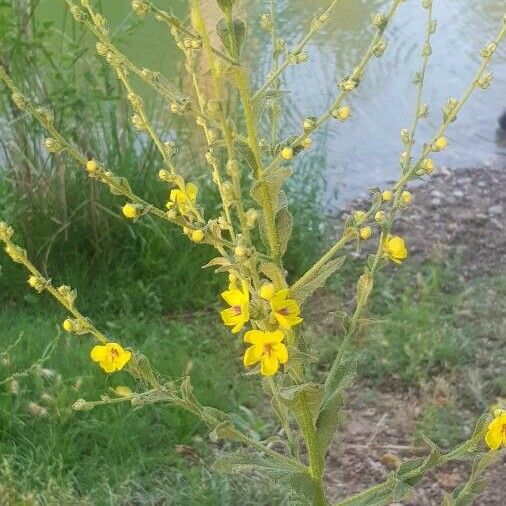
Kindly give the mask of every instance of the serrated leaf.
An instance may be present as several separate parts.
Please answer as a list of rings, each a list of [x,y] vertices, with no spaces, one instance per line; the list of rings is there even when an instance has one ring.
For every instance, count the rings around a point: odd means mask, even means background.
[[[330,261],[319,269],[309,280],[300,285],[292,289],[291,293],[294,299],[298,301],[300,305],[317,290],[323,287],[330,276],[342,266],[346,258],[343,256]]]
[[[293,223],[292,216],[290,212],[286,208],[282,208],[277,212],[275,220],[279,243],[280,256],[282,257],[286,252],[289,240],[291,236]]]

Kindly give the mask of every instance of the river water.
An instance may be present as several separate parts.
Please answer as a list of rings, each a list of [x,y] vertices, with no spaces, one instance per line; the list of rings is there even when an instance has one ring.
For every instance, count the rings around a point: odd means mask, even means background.
[[[410,80],[420,65],[420,51],[424,34],[425,12],[419,0],[407,0],[399,9],[396,17],[386,32],[388,47],[384,57],[372,60],[359,88],[348,100],[353,115],[347,123],[331,122],[315,144],[327,152],[323,177],[326,183],[325,194],[332,198],[349,198],[364,192],[367,187],[384,184],[399,174],[399,154],[403,150],[399,135],[400,129],[410,127],[416,91]],[[353,69],[368,45],[372,35],[371,16],[377,12],[386,10],[392,0],[343,0],[324,29],[308,46],[309,62],[288,68],[282,88],[291,92],[285,100],[288,115],[283,128],[287,136],[295,131],[305,116],[319,116],[328,106],[337,92],[337,82]],[[494,38],[506,11],[506,0],[434,0],[433,14],[438,23],[438,29],[432,40],[433,54],[429,63],[424,98],[431,108],[430,118],[421,122],[415,148],[431,138],[441,120],[440,108],[447,98],[460,96],[471,80],[480,62],[480,49]],[[448,132],[449,146],[445,152],[436,155],[437,163],[455,168],[498,163],[506,157],[506,145],[497,135],[497,119],[506,106],[506,43],[497,52],[491,67],[495,77],[492,86],[488,91],[477,91]],[[161,25],[150,20],[136,29],[131,37],[122,46],[135,62],[157,68],[170,77],[176,73],[181,57]],[[301,36],[301,27],[307,25],[315,11],[328,5],[324,0],[279,0],[279,33],[291,47]],[[259,16],[268,8],[267,1],[240,2],[243,16],[249,20],[248,57],[252,66],[266,71],[268,62],[255,55],[268,52],[270,36],[259,28]],[[102,2],[103,10],[115,30],[131,21],[130,0],[108,0]],[[41,12],[48,18],[60,22],[63,18],[60,0],[41,0]],[[186,0],[159,0],[158,5],[184,16]],[[208,19],[218,19],[214,0],[203,0]]]

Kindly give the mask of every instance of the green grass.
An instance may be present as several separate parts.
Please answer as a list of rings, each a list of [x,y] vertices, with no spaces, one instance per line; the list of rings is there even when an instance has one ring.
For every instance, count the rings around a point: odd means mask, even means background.
[[[80,499],[96,504],[155,504],[159,500],[166,504],[236,504],[244,486],[240,481],[231,481],[204,468],[203,463],[212,461],[212,450],[204,427],[192,416],[180,410],[161,405],[134,410],[128,405],[108,406],[88,412],[73,412],[71,406],[77,398],[98,399],[117,385],[135,386],[127,373],[106,376],[88,357],[90,342],[88,337],[60,335],[57,348],[42,368],[16,380],[20,391],[13,395],[11,382],[0,387],[0,452],[2,456],[0,500],[4,505],[9,493],[18,498],[31,491],[44,503],[55,504],[60,496],[67,494],[71,504]],[[139,319],[133,315],[126,319],[108,322],[110,336],[141,350],[151,358],[155,368],[167,377],[177,378],[191,371],[196,393],[203,403],[239,413],[237,421],[252,426],[259,431],[258,437],[265,437],[272,428],[252,415],[250,409],[259,402],[258,380],[244,378],[240,362],[241,344],[222,328],[215,325],[206,317],[195,316],[194,324],[171,321]],[[22,340],[10,353],[9,362],[1,367],[0,380],[28,366],[40,356],[49,338],[59,334],[54,319],[44,313],[8,311],[0,315],[0,337],[2,350],[20,334]],[[268,491],[250,484],[250,504],[268,504]],[[175,445],[187,445],[195,449],[201,461],[197,463],[178,454]],[[45,408],[44,414],[34,414],[30,402]]]

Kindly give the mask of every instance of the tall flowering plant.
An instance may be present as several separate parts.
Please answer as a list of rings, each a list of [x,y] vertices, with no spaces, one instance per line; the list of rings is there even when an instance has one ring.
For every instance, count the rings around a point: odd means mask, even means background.
[[[484,46],[476,74],[461,98],[450,98],[442,107],[442,121],[432,137],[415,149],[416,126],[429,115],[429,107],[423,100],[423,85],[432,50],[430,41],[438,26],[432,16],[432,0],[421,0],[427,15],[425,37],[421,45],[421,63],[414,82],[417,88],[412,124],[400,132],[404,148],[400,156],[400,175],[391,188],[373,190],[369,208],[357,211],[342,225],[342,234],[319,260],[296,281],[289,283],[283,263],[293,226],[284,188],[291,171],[292,160],[312,148],[312,134],[333,119],[344,124],[352,113],[347,97],[359,90],[361,80],[371,61],[382,56],[387,47],[385,33],[403,0],[391,0],[387,11],[373,16],[374,34],[365,54],[341,81],[328,109],[318,116],[308,116],[288,139],[280,138],[278,97],[284,70],[307,61],[306,45],[328,20],[341,0],[332,0],[326,9],[314,16],[302,40],[292,49],[276,36],[276,0],[270,0],[270,11],[261,17],[261,26],[272,34],[272,67],[261,87],[254,91],[241,55],[245,42],[246,24],[235,17],[237,0],[216,0],[223,15],[216,28],[219,40],[215,42],[203,17],[200,0],[189,0],[190,24],[144,0],[132,1],[134,14],[164,23],[182,53],[192,90],[188,96],[158,72],[135,65],[113,42],[105,19],[88,0],[64,0],[76,23],[95,37],[97,54],[109,64],[123,87],[131,107],[133,127],[150,137],[162,160],[157,176],[167,188],[167,201],[152,204],[133,192],[128,182],[100,161],[100,152],[87,157],[60,133],[49,110],[36,105],[14,82],[6,70],[0,66],[0,77],[16,106],[40,122],[48,134],[44,146],[52,155],[72,158],[95,180],[120,197],[124,218],[135,222],[149,215],[177,226],[190,242],[212,245],[217,255],[206,265],[224,277],[220,318],[227,329],[244,342],[242,361],[252,380],[261,382],[272,399],[272,406],[283,436],[275,446],[253,439],[227,413],[200,403],[193,393],[189,377],[164,381],[152,368],[147,356],[113,341],[76,308],[76,292],[66,285],[55,287],[27,257],[26,251],[13,242],[13,228],[1,221],[0,237],[7,255],[29,271],[28,285],[38,292],[49,292],[69,313],[61,326],[69,333],[92,336],[100,343],[90,349],[90,357],[107,375],[124,368],[138,380],[139,390],[114,400],[106,396],[96,401],[76,400],[75,410],[90,410],[99,405],[122,402],[138,405],[161,402],[184,408],[205,422],[214,441],[228,439],[241,448],[220,457],[214,465],[226,473],[260,471],[265,477],[286,484],[300,500],[318,505],[329,504],[324,484],[325,456],[340,422],[344,397],[355,375],[356,365],[353,342],[362,325],[361,315],[368,302],[378,270],[387,263],[401,264],[409,257],[405,239],[395,234],[395,218],[400,212],[407,212],[413,198],[407,187],[411,181],[429,177],[436,168],[436,154],[447,148],[446,131],[475,89],[487,89],[493,78],[487,67],[506,34],[506,17],[493,41]],[[468,483],[446,499],[446,504],[463,504],[473,498],[480,475],[506,443],[506,412],[498,408],[492,417],[486,414],[478,421],[473,437],[445,454],[427,439],[428,456],[407,461],[384,482],[338,502],[342,505],[388,504],[403,498],[430,469],[454,459],[470,458],[475,461]],[[343,332],[335,346],[335,356],[322,384],[308,380],[311,364],[304,348],[304,309],[313,296],[344,263],[350,248],[376,241],[375,251],[369,256],[357,281],[353,310],[342,319]],[[172,114],[184,115],[202,131],[203,148],[211,182],[216,186],[222,204],[215,215],[203,207],[195,181],[187,181],[178,169],[177,142],[163,140],[135,89],[133,77],[142,80],[163,98]],[[203,60],[209,68],[211,87],[203,86],[199,70]],[[232,110],[226,97],[237,96],[240,105]],[[271,142],[264,141],[264,133],[270,133]]]

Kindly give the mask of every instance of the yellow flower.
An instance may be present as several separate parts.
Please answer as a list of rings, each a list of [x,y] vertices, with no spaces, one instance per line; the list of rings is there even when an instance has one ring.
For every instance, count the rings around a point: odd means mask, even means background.
[[[497,450],[501,448],[501,446],[506,447],[506,410],[500,409],[496,409],[494,412],[494,419],[489,423],[485,437],[485,441],[491,450]]]
[[[193,183],[188,183],[185,187],[184,191],[180,189],[171,189],[169,196],[169,200],[165,206],[170,209],[176,204],[179,211],[182,215],[187,215],[192,209],[193,205],[196,201],[198,190],[197,186]]]
[[[122,208],[123,215],[127,218],[131,219],[136,218],[139,214],[139,207],[133,204],[127,203]]]
[[[342,106],[332,112],[333,117],[338,120],[343,121],[347,120],[351,115],[351,111],[349,107],[347,106]]]
[[[384,202],[388,202],[392,200],[393,196],[393,194],[390,190],[386,190],[382,192],[382,199]]]
[[[284,333],[280,330],[272,332],[266,332],[258,330],[249,330],[244,337],[244,341],[252,345],[246,350],[243,360],[245,366],[250,366],[258,362],[261,362],[261,373],[266,376],[272,376],[277,372],[280,364],[285,364],[288,359],[288,351],[286,347],[282,342],[284,338]]]
[[[407,205],[411,204],[413,199],[411,193],[408,191],[403,191],[401,195],[401,200],[403,204]]]
[[[231,327],[232,334],[240,331],[249,319],[249,291],[246,282],[241,281],[241,289],[238,289],[234,283],[229,284],[229,290],[224,291],[221,295],[223,298],[231,307],[221,311],[220,314],[224,324]]]
[[[383,253],[385,258],[389,259],[395,263],[399,264],[408,257],[408,252],[404,241],[401,237],[397,236],[393,236],[389,235],[383,244]]]
[[[365,226],[367,227],[362,227],[359,232],[360,233],[360,237],[362,240],[366,240],[370,238],[372,234],[372,230],[370,226]]]
[[[291,160],[293,157],[293,150],[291,147],[287,146],[285,146],[281,151],[281,157],[286,160]]]
[[[103,345],[97,345],[92,348],[90,355],[91,359],[99,364],[105,372],[110,373],[120,370],[126,365],[131,358],[132,354],[130,351],[126,351],[121,345],[117,343],[110,342]]]
[[[444,150],[447,146],[448,142],[447,138],[443,136],[439,136],[435,141],[433,145],[433,149],[436,151],[440,151]]]
[[[292,299],[288,299],[289,291],[288,289],[282,289],[273,294],[269,300],[272,311],[281,328],[288,329],[301,323],[304,319],[300,317],[300,308],[298,302]]]

